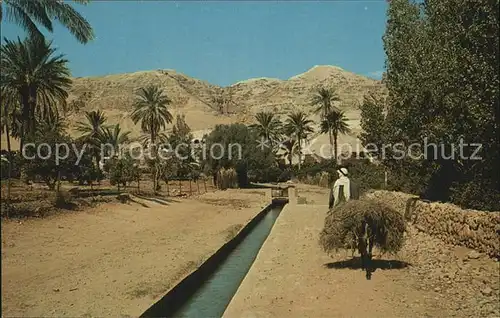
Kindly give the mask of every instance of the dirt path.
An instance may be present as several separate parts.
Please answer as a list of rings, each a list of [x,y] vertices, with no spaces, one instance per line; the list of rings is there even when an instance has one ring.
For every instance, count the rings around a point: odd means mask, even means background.
[[[192,199],[173,202],[166,205],[146,200],[147,208],[135,203],[127,204],[104,204],[95,209],[71,214],[59,215],[44,219],[33,219],[21,222],[13,221],[2,222],[2,316],[138,316],[181,279],[205,260],[260,211],[269,200],[262,191],[227,190],[208,194]]]
[[[245,317],[414,317],[499,317],[498,298],[499,275],[497,262],[466,249],[456,249],[411,228],[407,238],[407,245],[394,260],[389,256],[384,257],[385,261],[375,261],[378,267],[371,280],[366,280],[364,274],[359,268],[359,263],[346,261],[352,257],[346,251],[328,257],[320,248],[318,242],[319,233],[323,227],[327,205],[287,205],[283,211],[253,265],[223,316],[230,318]],[[324,192],[317,193],[309,186],[301,188],[301,195],[309,193],[308,202],[323,202]],[[389,263],[393,268],[387,270]]]

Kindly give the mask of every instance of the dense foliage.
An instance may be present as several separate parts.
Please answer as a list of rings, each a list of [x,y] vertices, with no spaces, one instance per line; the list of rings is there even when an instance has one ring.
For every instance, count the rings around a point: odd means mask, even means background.
[[[238,182],[239,186],[243,187],[248,185],[250,175],[255,179],[259,179],[259,175],[266,174],[266,171],[277,165],[273,152],[268,151],[268,148],[259,144],[258,132],[242,124],[234,124],[230,125],[219,125],[207,136],[203,159],[206,170],[215,175],[220,168],[234,168],[238,175]]]
[[[414,3],[407,0],[395,0],[390,2],[388,13],[388,22],[384,41],[387,58],[387,72],[385,79],[389,94],[386,102],[365,100],[363,111],[364,142],[392,144],[403,143],[407,147],[413,143],[421,145],[421,150],[412,151],[412,155],[425,154],[420,160],[408,158],[401,160],[394,159],[394,149],[389,148],[383,161],[392,176],[406,184],[393,184],[394,187],[409,190],[431,200],[450,201],[466,207],[491,210],[500,210],[500,118],[498,64],[498,26],[499,1],[477,0],[428,0],[421,3]],[[387,118],[383,119],[382,109],[387,109]],[[481,144],[480,152],[474,153],[478,147],[470,144]],[[432,143],[439,145],[435,148],[424,146]]]

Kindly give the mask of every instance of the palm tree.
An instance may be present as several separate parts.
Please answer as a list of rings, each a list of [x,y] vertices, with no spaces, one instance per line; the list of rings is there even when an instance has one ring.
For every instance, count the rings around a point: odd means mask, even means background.
[[[143,132],[150,134],[150,140],[152,144],[155,144],[158,135],[161,129],[165,129],[167,124],[171,123],[173,119],[172,115],[166,107],[171,104],[171,100],[164,94],[158,86],[149,86],[145,88],[141,88],[137,95],[137,99],[135,103],[135,109],[131,115],[134,125],[141,121],[141,128]]]
[[[149,86],[145,88],[141,88],[137,95],[137,98],[135,104],[135,108],[131,115],[134,124],[141,123],[141,129],[144,133],[148,133],[150,136],[150,143],[156,150],[156,143],[161,129],[165,129],[167,125],[172,122],[173,118],[167,107],[171,102],[171,101],[166,94],[165,96],[159,86]],[[157,161],[155,161],[155,165],[153,173],[154,178],[154,191],[157,191],[157,179],[156,175],[157,165]]]
[[[93,31],[88,21],[82,16],[70,5],[60,0],[2,0],[6,7],[7,18],[13,22],[23,27],[32,38],[43,39],[43,35],[38,28],[37,24],[41,25],[50,32],[53,33],[53,26],[52,21],[57,20],[69,30],[75,37],[78,41],[84,44],[93,39],[94,37]],[[0,22],[2,21],[3,13],[2,1],[0,1]],[[82,4],[87,4],[90,0],[75,0],[73,1]]]
[[[311,101],[311,105],[317,107],[315,111],[316,113],[320,113],[322,118],[323,118],[333,110],[340,111],[338,108],[334,106],[333,103],[341,100],[335,90],[332,88],[319,87],[321,88],[317,88],[312,97]]]
[[[43,134],[52,133],[56,135],[62,135],[65,131],[67,127],[67,124],[64,119],[58,112],[50,112],[47,117],[41,118],[37,118],[38,122],[37,129],[37,133]]]
[[[21,112],[22,122],[20,134],[21,140],[20,144],[22,149],[24,139],[35,132],[36,113],[40,111],[41,105],[45,109],[48,107],[55,107],[58,105],[64,105],[68,96],[67,90],[71,87],[70,71],[67,65],[68,61],[61,55],[52,56],[57,50],[51,47],[51,42],[44,41],[33,39],[28,39],[21,41],[18,37],[17,41],[12,41],[5,39],[5,43],[0,47],[1,65],[2,71],[0,75],[0,89],[9,91],[15,94],[21,106]]]
[[[270,142],[271,149],[273,149],[274,142],[280,137],[281,131],[281,124],[280,120],[276,117],[274,113],[270,112],[260,112],[255,115],[257,123],[249,126],[257,132],[258,136],[265,139],[265,140]]]
[[[311,100],[311,105],[318,108],[314,109],[316,113],[320,113],[322,121],[331,111],[339,111],[341,110],[334,106],[334,102],[340,101],[339,96],[333,88],[320,87],[315,90]],[[333,149],[333,137],[330,130],[329,133],[328,131],[330,145]]]
[[[336,160],[338,160],[337,147],[337,143],[339,134],[346,134],[350,132],[349,124],[348,126],[347,122],[348,120],[345,116],[343,112],[331,111],[321,122],[320,126],[321,130],[321,133],[328,133],[332,136],[334,141],[332,154]]]
[[[0,100],[1,104],[0,113],[1,113],[0,120],[0,132],[6,134],[6,138],[9,155],[10,160],[11,147],[10,138],[11,136],[12,126],[14,123],[14,113],[18,107],[18,101],[16,98],[16,94],[6,89],[1,89],[0,94]]]
[[[314,122],[306,117],[308,116],[302,111],[298,111],[293,113],[289,115],[286,121],[285,129],[287,133],[291,136],[295,137],[297,139],[297,143],[299,158],[299,171],[301,167],[301,156],[302,152],[301,150],[302,140],[307,140],[308,135],[314,131],[313,127],[310,125]]]
[[[285,154],[284,152],[283,156],[288,159],[290,167],[291,168],[292,168],[293,160],[292,162],[293,156],[293,154],[296,152],[297,148],[297,143],[295,139],[286,139],[285,141],[281,142],[280,146],[285,150]]]
[[[106,124],[107,119],[105,115],[100,109],[96,111],[86,111],[85,114],[86,121],[80,121],[76,123],[76,130],[83,134],[79,139],[89,144],[94,155],[92,155],[96,162],[94,163],[98,164],[100,160],[99,147],[100,137],[104,129],[107,127]]]
[[[76,123],[76,130],[84,134],[79,138],[86,140],[95,140],[101,133],[106,126],[105,124],[107,120],[106,115],[100,110],[95,111],[86,111],[85,114],[86,121],[80,121]]]
[[[12,155],[11,142],[10,138],[13,124],[14,124],[14,112],[17,105],[17,100],[7,91],[2,89],[0,93],[0,100],[2,104],[0,110],[0,134],[6,134],[7,147],[8,153],[7,158],[1,158],[6,161],[8,165],[7,195],[6,201],[10,203],[10,186],[12,170],[12,162],[13,160]]]
[[[128,142],[129,142],[129,136],[131,132],[129,131],[123,131],[118,123],[112,127],[106,127],[102,129],[97,138],[103,144],[107,144],[112,146],[115,155],[117,150],[120,150],[120,146]]]

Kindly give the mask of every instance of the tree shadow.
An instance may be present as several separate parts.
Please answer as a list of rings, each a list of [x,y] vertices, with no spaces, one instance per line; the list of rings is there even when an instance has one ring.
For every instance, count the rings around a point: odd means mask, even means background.
[[[409,266],[413,265],[404,261],[394,260],[372,259],[370,262],[370,270],[367,279],[370,279],[372,273],[378,269],[385,270],[403,269]],[[363,269],[361,257],[353,257],[352,259],[328,263],[324,264],[325,267],[331,269],[351,269],[356,270]]]
[[[131,197],[130,202],[132,202],[138,204],[145,208],[149,208],[150,207],[146,204],[142,202],[135,200],[132,198]]]
[[[180,201],[169,198],[161,197],[156,197],[146,196],[142,195],[134,194],[134,196],[143,200],[144,200],[157,203],[163,205],[167,205],[170,203],[174,202],[178,202]]]

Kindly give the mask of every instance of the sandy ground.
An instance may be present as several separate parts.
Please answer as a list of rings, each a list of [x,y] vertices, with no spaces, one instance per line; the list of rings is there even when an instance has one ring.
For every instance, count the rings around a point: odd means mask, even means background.
[[[322,251],[318,243],[319,234],[324,224],[327,208],[324,189],[317,191],[311,186],[300,186],[299,195],[306,196],[308,205],[286,205],[248,273],[224,314],[226,318],[249,317],[451,317],[498,317],[498,281],[498,263],[485,257],[471,260],[466,256],[469,251],[459,251],[432,238],[409,229],[407,245],[396,257],[386,256],[375,263],[378,268],[374,273],[371,280],[367,280],[357,263],[345,261],[351,259],[351,253],[345,251],[329,256]],[[446,267],[452,267],[451,261],[463,260],[461,269],[457,268],[453,280],[446,280],[446,275],[438,276]],[[482,287],[486,282],[494,288]],[[477,270],[477,277],[470,276]],[[445,256],[440,262],[438,256]],[[394,268],[388,269],[390,263]]]
[[[2,221],[2,316],[138,316],[178,282],[211,255],[262,209],[269,201],[264,192],[257,190],[228,190],[209,193],[196,198],[179,200],[168,205],[147,201],[127,204],[107,203],[91,210],[24,221]]]

